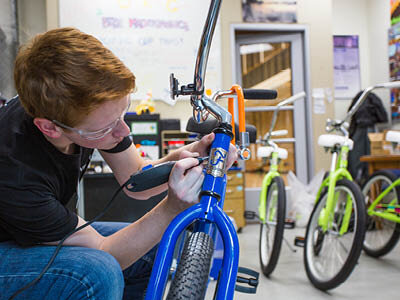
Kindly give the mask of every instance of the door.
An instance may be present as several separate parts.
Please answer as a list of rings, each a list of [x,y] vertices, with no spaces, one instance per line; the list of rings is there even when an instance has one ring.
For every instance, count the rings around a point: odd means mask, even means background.
[[[274,32],[259,31],[251,32],[247,31],[235,31],[235,64],[236,68],[234,81],[239,83],[245,88],[257,88],[276,89],[279,97],[273,101],[247,101],[246,106],[246,122],[256,126],[258,137],[263,137],[269,130],[274,109],[274,105],[298,92],[307,91],[304,48],[304,35],[300,33],[272,31]],[[278,146],[288,150],[288,158],[280,163],[280,170],[285,180],[288,172],[292,170],[301,181],[305,182],[309,180],[312,163],[309,156],[311,148],[309,138],[311,134],[307,111],[307,97],[295,102],[293,106],[287,107],[279,112],[277,121],[274,130],[287,129],[289,134],[274,139]],[[251,148],[253,156],[246,164],[246,190],[253,189],[260,189],[263,177],[268,169],[268,165],[256,156],[258,145],[254,144]]]

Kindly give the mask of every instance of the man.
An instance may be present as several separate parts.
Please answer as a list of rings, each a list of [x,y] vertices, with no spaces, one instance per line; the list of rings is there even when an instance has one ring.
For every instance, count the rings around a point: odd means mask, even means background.
[[[94,149],[98,149],[121,185],[135,172],[148,164],[139,155],[128,137],[129,129],[122,119],[130,106],[129,94],[135,90],[135,77],[112,52],[107,49],[95,38],[72,28],[61,28],[39,35],[19,51],[15,62],[14,77],[18,96],[0,110],[0,260],[0,299],[7,299],[16,291],[37,277],[54,252],[54,245],[70,232],[85,223],[83,219],[64,207],[74,194],[78,183]],[[171,220],[181,211],[197,202],[203,179],[202,169],[194,157],[205,154],[214,137],[211,133],[201,140],[176,151],[152,164],[156,164],[170,160],[177,161],[170,175],[167,197],[141,219],[132,224],[94,223],[67,238],[62,249],[49,269],[39,282],[19,295],[26,299],[141,299],[147,285],[155,253],[154,249]],[[165,185],[139,193],[124,192],[137,199],[146,199],[167,189]],[[235,156],[233,148],[227,165],[232,165]]]

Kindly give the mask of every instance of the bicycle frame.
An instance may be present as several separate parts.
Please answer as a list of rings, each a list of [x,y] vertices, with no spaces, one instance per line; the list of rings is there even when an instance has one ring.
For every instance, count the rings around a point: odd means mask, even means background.
[[[270,169],[266,175],[264,176],[262,184],[262,188],[259,201],[259,217],[263,224],[264,223],[266,222],[265,217],[266,219],[266,198],[268,192],[268,188],[271,182],[274,177],[280,176],[279,172],[278,171],[278,163],[279,161],[278,156],[278,152],[274,151],[273,150],[271,160]],[[271,215],[271,219],[275,216]]]
[[[190,224],[194,223],[194,231],[207,233],[215,240],[217,229],[222,237],[224,247],[220,278],[216,293],[217,299],[233,299],[238,269],[239,253],[239,243],[235,228],[229,218],[222,210],[224,201],[226,184],[226,172],[225,167],[231,141],[233,134],[227,129],[219,126],[215,131],[215,138],[211,146],[210,156],[206,169],[206,173],[199,203],[182,212],[177,216],[173,220],[166,230],[160,243],[147,291],[146,299],[162,299],[164,291],[168,278],[169,271],[173,256],[174,249],[180,235]],[[235,93],[238,93],[238,99],[243,105],[244,99],[240,89],[236,86],[232,88]],[[244,118],[244,109],[240,117],[240,119]]]
[[[338,149],[334,149],[333,152],[332,163],[329,175],[322,183],[319,189],[316,198],[317,202],[322,192],[326,188],[328,188],[328,196],[326,205],[319,218],[319,224],[322,228],[324,232],[329,229],[329,226],[334,208],[338,200],[334,198],[334,194],[336,183],[340,179],[345,178],[352,181],[352,177],[347,169],[349,146],[343,145]],[[356,112],[363,102],[372,91],[376,89],[387,89],[400,87],[400,81],[395,81],[375,85],[365,89],[348,113],[343,121],[338,120],[332,121],[328,119],[326,128],[328,132],[334,130],[340,131],[348,138],[349,133],[345,127],[349,121]],[[342,235],[347,232],[348,227],[352,210],[352,205],[351,200],[348,196],[348,201],[346,207],[345,216],[339,233]]]
[[[400,178],[395,181],[382,192],[379,195],[373,202],[368,209],[367,212],[369,216],[376,216],[395,222],[400,223],[400,215],[396,215],[392,212],[399,213],[400,213],[400,206],[393,203],[395,203],[397,199],[393,199],[390,204],[382,204],[382,206],[386,210],[382,212],[374,211],[374,210],[380,203],[381,200],[392,190],[397,186],[400,185]]]
[[[272,130],[274,129],[277,118],[280,108],[284,106],[292,103],[299,99],[303,98],[305,96],[305,92],[300,92],[295,95],[284,100],[277,105],[272,118],[270,128],[268,132],[264,138],[265,139],[265,143],[270,145],[274,147],[274,150],[272,151],[270,167],[268,173],[264,176],[262,184],[262,189],[260,194],[259,203],[259,219],[265,224],[266,210],[266,198],[268,192],[268,188],[273,178],[280,175],[278,170],[279,158],[278,153],[276,149],[278,148],[276,144],[270,141],[270,137],[272,136]],[[275,217],[271,214],[271,218]]]
[[[332,158],[332,162],[330,172],[328,177],[324,179],[317,193],[316,202],[317,202],[321,195],[322,191],[326,188],[328,188],[328,193],[326,205],[323,211],[320,216],[319,220],[319,224],[324,232],[327,231],[332,220],[332,213],[337,202],[337,198],[335,198],[335,192],[336,182],[341,179],[345,178],[351,181],[353,180],[351,175],[347,169],[348,162],[347,157],[348,157],[349,147],[344,145],[339,148],[333,150]],[[340,229],[339,234],[342,235],[347,232],[350,220],[352,209],[352,202],[350,197],[348,196],[344,218]]]
[[[222,264],[216,267],[219,272],[219,280],[215,295],[217,300],[228,300],[233,299],[238,271],[239,253],[239,242],[233,223],[223,211],[226,185],[226,165],[231,141],[235,135],[234,130],[235,126],[233,109],[235,106],[233,102],[237,98],[238,104],[239,131],[237,134],[239,138],[239,158],[248,159],[250,154],[249,147],[249,135],[245,131],[244,92],[240,86],[234,85],[229,91],[219,91],[210,98],[204,94],[204,75],[212,37],[221,3],[221,0],[212,0],[210,6],[199,48],[195,68],[194,83],[183,86],[179,89],[177,81],[171,73],[170,80],[172,98],[179,95],[190,95],[194,120],[198,122],[204,121],[210,112],[219,122],[219,127],[214,129],[215,137],[210,150],[209,157],[205,171],[205,177],[200,195],[200,203],[194,205],[176,216],[166,230],[161,240],[146,293],[146,300],[157,300],[162,299],[168,278],[174,250],[179,237],[188,226],[193,224],[193,232],[203,232],[211,236],[215,244],[217,230],[223,241],[223,253]],[[225,96],[229,97],[228,111],[216,103],[217,99]]]

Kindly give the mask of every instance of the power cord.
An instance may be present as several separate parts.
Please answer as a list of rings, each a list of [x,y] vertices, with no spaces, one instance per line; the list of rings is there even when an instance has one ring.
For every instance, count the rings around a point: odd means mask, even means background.
[[[54,261],[61,248],[64,241],[73,234],[82,229],[88,226],[102,217],[109,208],[118,194],[125,187],[132,192],[137,192],[149,189],[160,185],[167,182],[171,171],[176,162],[174,160],[169,162],[162,163],[155,166],[150,165],[135,173],[121,186],[119,187],[105,207],[97,216],[90,221],[68,233],[62,240],[60,240],[51,258],[40,274],[33,280],[29,283],[16,291],[8,300],[13,300],[19,294],[38,282],[49,268]],[[208,160],[208,156],[206,157],[197,157],[199,166],[203,161]]]
[[[18,295],[25,290],[31,287],[39,281],[43,276],[49,268],[54,261],[62,246],[64,241],[73,234],[86,227],[90,225],[94,222],[101,218],[110,207],[116,197],[127,184],[129,182],[126,182],[126,183],[119,187],[105,207],[96,217],[77,228],[76,228],[70,232],[61,240],[59,242],[52,256],[47,264],[43,269],[41,273],[33,280],[29,283],[17,290],[8,300],[13,300]]]

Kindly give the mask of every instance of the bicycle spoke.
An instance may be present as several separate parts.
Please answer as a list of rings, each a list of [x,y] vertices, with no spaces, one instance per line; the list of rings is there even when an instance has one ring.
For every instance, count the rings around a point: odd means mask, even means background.
[[[356,240],[356,234],[361,235],[360,228],[364,228],[359,221],[359,217],[364,210],[364,206],[357,206],[364,200],[359,190],[355,184],[345,180],[340,180],[335,188],[334,211],[330,212],[328,230],[322,233],[320,216],[322,211],[326,209],[327,193],[323,194],[311,216],[307,230],[305,252],[304,256],[306,265],[307,275],[315,286],[323,290],[334,288],[345,280],[350,274],[355,265],[361,249],[362,236]],[[351,214],[348,215],[350,207],[347,205],[351,205],[352,209]],[[313,234],[312,243],[310,244],[310,234]],[[357,252],[353,251],[354,247],[358,247]],[[354,194],[357,193],[357,198]]]
[[[367,223],[366,234],[364,242],[364,249],[366,253],[374,257],[378,257],[386,254],[395,246],[400,235],[400,224],[388,220],[379,216],[373,215],[367,217]],[[396,176],[386,170],[382,170],[373,174],[367,181],[362,190],[366,200],[365,201],[368,208],[382,192],[388,193],[383,197],[380,200],[373,209],[374,212],[379,212],[388,213],[388,206],[396,206],[399,202],[398,198],[399,192],[399,187],[395,187],[388,191],[385,190],[396,180]]]

